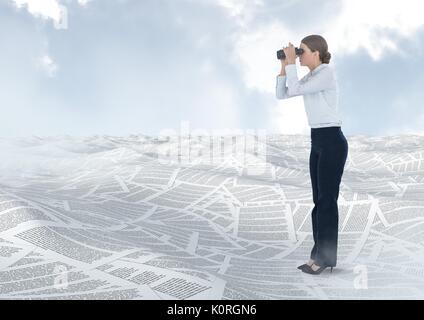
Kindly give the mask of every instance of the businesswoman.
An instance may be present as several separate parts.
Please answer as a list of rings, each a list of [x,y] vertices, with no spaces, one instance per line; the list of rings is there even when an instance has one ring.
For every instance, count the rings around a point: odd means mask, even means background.
[[[311,128],[311,148],[309,160],[309,168],[312,187],[314,207],[311,213],[314,244],[308,262],[298,267],[303,272],[311,274],[319,274],[328,267],[332,269],[336,266],[337,258],[338,228],[338,207],[337,203],[339,192],[339,188],[348,152],[348,143],[341,129],[341,120],[338,108],[338,86],[334,71],[329,64],[331,58],[326,40],[321,35],[310,35],[303,38],[299,47],[303,49],[303,53],[299,54],[300,66],[307,66],[311,71],[298,81],[295,61],[296,57],[295,47],[290,43],[288,47],[284,47],[285,59],[281,59],[281,71],[276,80],[276,99],[285,99],[296,96],[303,96],[308,123]]]

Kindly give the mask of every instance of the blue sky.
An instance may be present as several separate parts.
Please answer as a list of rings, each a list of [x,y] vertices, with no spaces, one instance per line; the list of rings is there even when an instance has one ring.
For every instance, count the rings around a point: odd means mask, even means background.
[[[66,134],[80,136],[98,134],[119,135],[138,134],[157,135],[166,130],[180,132],[183,121],[188,121],[189,131],[200,130],[212,134],[221,130],[264,130],[268,133],[310,134],[301,96],[281,101],[275,98],[275,78],[281,68],[275,52],[290,41],[297,46],[303,37],[310,34],[322,34],[327,40],[332,57],[331,63],[337,74],[340,90],[340,108],[345,135],[367,135],[424,134],[424,92],[422,88],[424,84],[424,21],[420,15],[424,7],[420,0],[389,1],[341,0],[278,1],[273,0],[0,0],[0,91],[2,122],[0,137],[37,135],[41,136]],[[310,70],[297,63],[299,78]]]

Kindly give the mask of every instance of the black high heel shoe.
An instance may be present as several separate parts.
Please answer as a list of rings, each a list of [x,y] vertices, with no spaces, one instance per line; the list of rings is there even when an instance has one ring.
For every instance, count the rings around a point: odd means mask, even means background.
[[[310,265],[306,263],[304,264],[303,264],[297,267],[299,270],[302,270],[306,268],[310,268]]]
[[[308,263],[304,263],[306,264],[303,264],[297,267],[299,270],[302,270],[307,267],[311,267],[310,266]],[[310,259],[309,263],[311,261]]]
[[[297,267],[299,270],[303,270],[305,267],[309,267],[309,265],[305,263],[306,264],[303,264]]]
[[[319,266],[320,267],[316,270],[314,270],[313,271],[312,266],[306,265],[306,267],[303,267],[302,272],[304,272],[310,274],[317,275],[323,272],[328,266],[320,266],[314,263],[314,264],[311,265]],[[329,267],[331,268],[330,271],[332,274],[333,267]]]
[[[308,263],[311,263],[311,260],[313,265],[314,261],[314,260],[311,259],[310,258],[308,262],[301,265],[297,267],[299,270],[304,270],[302,269],[312,266]]]

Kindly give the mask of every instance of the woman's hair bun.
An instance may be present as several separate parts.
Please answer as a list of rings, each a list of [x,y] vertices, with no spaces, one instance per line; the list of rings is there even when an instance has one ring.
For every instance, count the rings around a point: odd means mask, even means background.
[[[322,62],[325,63],[327,63],[327,65],[330,61],[331,57],[331,53],[327,51],[322,58]]]

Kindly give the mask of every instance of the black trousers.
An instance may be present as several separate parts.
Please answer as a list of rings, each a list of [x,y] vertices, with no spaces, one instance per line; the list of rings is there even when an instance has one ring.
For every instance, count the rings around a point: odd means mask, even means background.
[[[338,207],[337,203],[339,192],[339,188],[348,152],[348,143],[340,127],[324,127],[322,128],[311,128],[311,150],[309,163],[313,194],[314,207],[311,214],[312,222],[314,245],[310,256],[319,266],[336,266],[337,258],[338,226]]]

